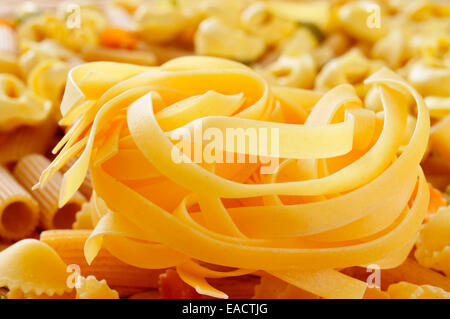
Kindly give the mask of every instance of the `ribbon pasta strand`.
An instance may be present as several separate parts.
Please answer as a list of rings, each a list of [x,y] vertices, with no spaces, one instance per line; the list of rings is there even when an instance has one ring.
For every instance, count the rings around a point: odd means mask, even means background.
[[[87,261],[91,263],[102,246],[121,261],[137,267],[152,269],[175,267],[182,279],[202,294],[223,298],[228,297],[209,284],[206,278],[222,278],[264,271],[302,289],[327,298],[362,298],[367,287],[364,283],[340,273],[338,269],[377,263],[383,268],[396,267],[405,260],[422,223],[428,202],[428,187],[419,165],[426,148],[430,127],[428,111],[420,95],[398,75],[383,67],[365,81],[379,91],[384,112],[381,118],[372,111],[363,108],[363,103],[350,85],[342,84],[323,94],[313,94],[306,90],[273,88],[259,75],[241,64],[217,58],[182,57],[158,67],[143,67],[112,63],[90,63],[74,68],[70,73],[61,108],[66,121],[74,123],[57,149],[62,151],[41,177],[41,185],[75,155],[81,154],[64,176],[59,205],[64,204],[82,183],[89,167],[95,192],[94,196],[106,204],[91,210],[92,219],[98,221],[85,246]],[[256,156],[256,163],[196,162],[192,154],[176,143],[175,134],[194,133],[200,123],[204,129],[212,128],[224,135],[228,129],[277,129],[281,166],[269,175],[261,174],[263,151],[248,146],[238,150],[223,143],[214,150],[221,153],[243,153],[244,157]],[[279,103],[291,103],[291,109],[300,105],[305,96],[304,124],[271,122],[269,115]],[[406,99],[413,97],[417,107],[416,126],[407,144],[403,146],[403,133],[407,123]],[[203,263],[232,268],[227,271],[209,269]],[[416,186],[417,190],[412,206],[407,205]],[[180,163],[173,161],[173,153],[184,159]],[[187,144],[195,148],[197,140]],[[297,202],[289,205],[287,198]],[[153,258],[141,258],[144,254]]]

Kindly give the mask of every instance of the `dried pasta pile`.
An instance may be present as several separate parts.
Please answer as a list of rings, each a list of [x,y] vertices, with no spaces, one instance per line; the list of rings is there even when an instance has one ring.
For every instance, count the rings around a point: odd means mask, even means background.
[[[14,7],[14,19],[0,19],[0,296],[7,298],[381,298],[450,298],[450,68],[450,5],[440,1],[326,1],[308,2],[188,0],[114,1],[98,4],[87,2],[75,7],[41,8],[32,5]],[[238,137],[258,143],[239,146]]]

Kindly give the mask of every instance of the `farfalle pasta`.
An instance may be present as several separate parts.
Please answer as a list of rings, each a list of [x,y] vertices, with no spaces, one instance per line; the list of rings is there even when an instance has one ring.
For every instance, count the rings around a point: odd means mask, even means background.
[[[450,6],[438,0],[384,1],[162,0],[112,1],[14,6],[0,24],[0,299],[235,298],[306,299],[450,299],[448,217],[450,178],[450,54]]]
[[[265,49],[265,41],[253,35],[246,33],[238,28],[229,25],[217,18],[211,17],[201,22],[195,36],[195,42],[196,53],[203,55],[210,55],[233,59],[245,62],[252,62],[261,56]]]

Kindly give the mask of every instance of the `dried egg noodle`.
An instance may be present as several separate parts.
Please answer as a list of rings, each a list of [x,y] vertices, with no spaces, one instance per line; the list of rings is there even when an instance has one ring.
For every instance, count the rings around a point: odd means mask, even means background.
[[[53,151],[61,151],[41,177],[40,186],[44,186],[50,177],[75,155],[80,157],[65,174],[61,189],[60,206],[66,203],[81,184],[89,167],[98,204],[93,221],[98,221],[85,246],[85,257],[91,263],[102,246],[125,263],[139,267],[153,269],[176,267],[181,278],[202,294],[223,298],[228,295],[211,286],[204,278],[222,278],[265,271],[293,285],[325,298],[362,298],[367,284],[335,270],[345,267],[377,263],[383,268],[396,267],[404,261],[413,245],[426,212],[429,199],[428,187],[419,164],[427,145],[430,127],[428,111],[420,95],[395,73],[384,68],[371,75],[364,83],[375,86],[381,97],[384,119],[364,106],[351,85],[342,83],[323,95],[302,89],[272,87],[254,71],[238,63],[218,58],[182,57],[158,67],[143,67],[125,64],[100,62],[81,65],[70,71],[61,107],[63,122],[71,128]],[[197,121],[205,127],[216,127],[224,133],[227,127],[278,128],[281,165],[275,174],[268,175],[259,174],[260,164],[233,163],[198,164],[177,148],[186,161],[177,164],[171,159],[174,143],[170,135],[180,129],[190,130]],[[291,124],[272,121],[273,111],[279,106],[297,110],[296,114],[308,114],[304,122]],[[414,131],[406,146],[402,145],[408,112],[405,100],[412,97],[417,107],[417,119]],[[234,268],[230,271],[217,271],[205,267],[204,262]],[[301,103],[312,104],[311,112],[302,109]],[[412,206],[407,205],[416,186],[417,190]],[[239,204],[227,205],[227,200]]]

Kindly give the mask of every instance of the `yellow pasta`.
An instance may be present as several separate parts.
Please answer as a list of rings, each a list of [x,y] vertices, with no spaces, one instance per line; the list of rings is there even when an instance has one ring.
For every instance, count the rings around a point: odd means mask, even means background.
[[[43,153],[47,152],[54,138],[57,131],[57,125],[52,117],[39,125],[35,126],[21,126],[11,131],[3,133],[0,133],[0,163],[2,164],[14,162],[29,154],[36,153]]]
[[[8,73],[16,75],[20,75],[20,70],[16,56],[6,53],[5,53],[0,56],[0,72],[3,73]]]
[[[430,218],[424,226],[420,234],[420,237],[417,242],[417,248],[414,254],[416,258],[423,266],[442,271],[448,276],[450,273],[450,247],[448,239],[448,230],[450,226],[450,207],[442,207],[436,214]]]
[[[119,295],[116,291],[109,288],[105,280],[99,281],[93,276],[89,276],[86,278],[80,276],[77,278],[76,287],[77,294],[76,297],[78,299],[119,299]]]
[[[156,1],[152,2],[143,2],[136,10],[134,16],[137,26],[137,30],[143,39],[152,42],[167,42],[173,39],[182,32],[183,28],[185,28],[189,20],[177,6],[177,5],[169,1]]]
[[[279,85],[303,88],[311,88],[313,84],[316,73],[316,67],[314,59],[308,54],[304,54],[297,56],[290,56],[282,55],[272,64],[268,66],[263,70],[263,74],[267,76],[269,81]]]
[[[358,1],[345,4],[339,8],[337,13],[339,25],[343,27],[345,31],[346,31],[353,36],[361,40],[376,41],[385,35],[388,29],[385,17],[385,13],[380,5],[370,1]]]
[[[442,289],[435,287],[427,285],[419,286],[405,282],[401,282],[388,287],[388,292],[391,298],[396,299],[450,299],[450,294]]]
[[[8,53],[12,55],[17,55],[18,47],[15,31],[10,27],[5,25],[0,25],[0,52],[4,53]]]
[[[362,157],[351,165],[322,178],[310,181],[276,182],[277,172],[264,184],[246,184],[228,180],[192,163],[174,163],[171,159],[172,143],[157,123],[161,103],[173,99],[165,90],[151,89],[165,86],[191,97],[213,89],[223,94],[243,93],[255,104],[247,104],[237,117],[208,117],[216,112],[212,109],[205,116],[203,125],[208,127],[220,124],[220,120],[229,125],[257,125],[273,107],[268,96],[270,88],[261,78],[242,65],[220,59],[187,57],[174,60],[157,69],[132,67],[118,64],[88,64],[72,70],[61,108],[64,115],[69,115],[86,98],[95,98],[105,105],[98,114],[95,107],[83,117],[94,121],[89,134],[83,137],[81,129],[75,128],[68,133],[66,146],[41,177],[40,185],[45,186],[50,176],[78,146],[72,142],[76,138],[83,142],[84,152],[64,177],[60,205],[64,205],[81,183],[89,165],[96,192],[114,212],[108,212],[100,219],[85,246],[87,261],[91,263],[102,245],[120,259],[132,265],[147,268],[163,268],[175,266],[182,279],[202,294],[223,298],[227,296],[207,283],[206,278],[218,278],[244,275],[262,269],[297,287],[327,298],[363,298],[366,287],[365,283],[337,272],[336,268],[376,262],[389,269],[402,263],[412,246],[425,212],[428,195],[418,164],[425,150],[429,127],[427,110],[422,99],[405,81],[386,69],[380,70],[365,82],[378,85],[386,114],[379,142]],[[371,113],[353,111],[344,118],[339,130],[321,117],[328,112],[335,112],[345,103],[361,104],[355,92],[342,85],[325,94],[313,108],[305,123],[294,128],[304,130],[296,134],[312,134],[315,127],[321,127],[320,134],[334,134],[336,150],[331,150],[327,142],[327,154],[316,137],[314,144],[306,143],[295,149],[302,154],[286,153],[286,157],[310,158],[331,156],[330,152],[347,153],[345,123],[353,123],[355,137],[378,138],[368,126],[357,124],[375,117]],[[120,136],[120,125],[102,125],[112,120],[125,118],[120,112],[125,105],[128,129],[136,145],[128,144],[127,149],[141,152],[152,165],[144,169],[167,177],[181,186],[179,204],[173,214],[167,213],[168,206],[157,199],[164,195],[153,188],[148,192],[138,184],[114,179],[115,171],[103,171],[101,164],[121,153],[120,139],[103,140],[101,136]],[[389,167],[401,142],[394,132],[406,126],[405,91],[412,95],[416,102],[419,117],[411,139],[397,160]],[[276,195],[323,195],[351,191],[335,198],[307,204],[284,205]],[[269,206],[245,206],[227,209],[218,199],[246,197],[267,196]],[[230,272],[211,271],[192,261],[188,257],[215,264],[237,268]],[[363,179],[356,173],[358,166],[371,158],[371,175]],[[417,181],[420,187],[414,204],[409,210],[407,202]],[[277,125],[283,136],[288,137],[294,126]],[[96,74],[97,82],[80,82],[86,73]],[[198,202],[201,210],[190,215],[187,209]],[[108,69],[117,81],[111,84],[111,78],[97,72]],[[345,242],[353,243],[346,246],[328,247],[328,243]],[[184,79],[188,76],[202,85],[191,86]],[[362,149],[367,148],[371,143],[361,141],[354,144]],[[391,201],[386,200],[393,191],[394,180],[399,182]],[[369,236],[380,236],[370,242],[358,241]],[[152,254],[155,260],[144,260],[139,256]],[[380,219],[380,213],[387,210],[392,214]],[[102,97],[107,82],[112,89]],[[163,231],[164,227],[170,227],[176,235]],[[201,106],[185,104],[193,111]],[[330,214],[347,209],[347,214]],[[190,125],[187,118],[183,123],[173,126]],[[178,112],[173,112],[173,121],[177,121]],[[376,202],[379,208],[370,199],[385,198]],[[94,136],[99,136],[99,144],[94,143]],[[298,209],[304,209],[304,217],[298,213]],[[128,199],[126,204],[121,199],[124,195]],[[320,209],[320,218],[313,209]],[[309,223],[302,221],[307,215]],[[384,183],[390,184],[388,192]]]
[[[442,97],[429,96],[424,99],[430,111],[430,116],[436,118],[440,119],[444,117],[449,114],[450,114],[450,98],[448,97],[440,98]]]
[[[79,189],[79,191],[86,199],[90,199],[93,191],[92,186],[92,182],[91,178],[90,173],[88,173],[85,178],[85,179]],[[64,173],[68,170],[69,170],[71,166],[75,163],[76,159],[77,158],[73,158],[60,170]]]
[[[135,23],[131,16],[127,10],[121,6],[116,4],[111,4],[111,5],[105,7],[106,12],[106,16],[110,25],[121,28],[122,29],[129,30],[133,30],[136,28]]]
[[[211,298],[342,299],[397,299],[450,298],[449,220],[450,178],[450,5],[434,0],[392,1],[367,0],[362,1],[186,0],[113,0],[78,4],[60,3],[43,8],[39,4],[13,5],[0,20],[0,298],[23,299]]]
[[[412,258],[407,258],[403,264],[396,268],[392,269],[388,269],[382,270],[381,275],[381,285],[383,289],[387,289],[389,285],[403,281],[418,285],[429,285],[441,288],[446,291],[450,291],[450,278],[445,276],[440,273],[420,265],[419,263]]]
[[[99,281],[93,276],[84,277],[79,274],[75,274],[74,280],[75,284],[72,288],[69,283],[70,277],[67,272],[68,267],[51,247],[41,241],[29,239],[26,239],[9,247],[0,253],[0,284],[8,289],[7,297],[13,299],[44,299],[51,298],[102,299],[118,299],[118,295],[117,291],[110,289],[105,280]]]
[[[447,163],[450,163],[450,136],[449,132],[450,128],[450,115],[447,115],[446,117],[433,126],[431,132],[430,137],[431,145],[442,157]]]
[[[40,224],[44,229],[61,228],[70,228],[75,220],[75,215],[80,209],[85,200],[84,196],[77,192],[74,195],[67,204],[60,208],[58,206],[58,191],[62,181],[62,176],[57,174],[50,180],[46,188],[33,190],[33,186],[38,182],[41,172],[49,165],[50,161],[43,156],[35,154],[31,154],[22,158],[15,167],[13,173],[16,178],[27,190],[31,192],[38,203],[40,208]]]
[[[82,55],[83,59],[88,62],[97,61],[111,61],[116,62],[129,63],[141,65],[146,65],[150,66],[156,64],[156,57],[154,53],[150,51],[139,50],[132,50],[118,49],[99,47],[101,46],[93,47],[88,47],[83,48]]]
[[[313,24],[322,29],[328,28],[330,23],[331,8],[330,4],[324,1],[319,1],[315,2],[302,3],[288,2],[268,2],[268,6],[273,13],[281,17],[292,20],[307,23]]]
[[[441,96],[446,96],[450,95],[450,69],[447,67],[433,66],[429,66],[421,62],[417,62],[409,69],[408,79],[411,83],[422,95],[426,96],[430,95]]]
[[[72,226],[73,229],[80,229],[78,230],[87,229],[94,229],[91,214],[91,210],[93,209],[91,205],[91,202],[87,202],[82,205],[81,210],[76,213],[75,220]]]
[[[39,208],[37,203],[12,176],[5,167],[0,166],[0,222],[0,236],[9,239],[20,239],[30,234],[37,226],[39,218]]]
[[[90,230],[53,230],[42,232],[40,238],[41,241],[47,244],[57,252],[65,263],[80,266],[81,274],[85,276],[94,276],[100,280],[106,280],[109,286],[113,289],[117,290],[122,296],[151,288],[158,288],[158,278],[162,271],[160,270],[150,270],[137,268],[126,264],[122,262],[110,254],[107,250],[103,249],[100,252],[97,259],[90,265],[87,264],[83,252],[84,243],[89,236],[91,232]]]
[[[18,36],[21,41],[33,41],[38,42],[44,39],[52,39],[60,43],[66,47],[77,52],[85,45],[95,45],[97,42],[97,32],[102,26],[102,15],[93,10],[86,9],[82,11],[80,20],[83,24],[83,27],[77,28],[78,27],[70,28],[68,27],[65,20],[53,14],[47,13],[37,15],[29,18],[18,27]]]
[[[54,107],[57,107],[64,90],[66,77],[70,68],[67,63],[56,60],[47,60],[40,63],[29,73],[27,78],[29,87],[39,96],[48,100],[52,101]]]
[[[39,42],[27,41],[22,42],[22,51],[19,60],[20,66],[24,75],[28,75],[38,64],[47,60],[59,60],[68,63],[71,67],[81,63],[82,61],[75,53],[65,48],[53,39],[46,39]]]
[[[40,241],[32,239],[26,239],[15,244],[0,252],[0,286],[9,288],[9,291],[18,291],[25,294],[34,294],[38,295],[45,294],[49,296],[57,295],[61,295],[65,292],[69,292],[70,288],[66,284],[67,273],[65,264],[57,254],[46,244]]]
[[[254,297],[257,299],[317,299],[316,295],[309,293],[285,282],[273,276],[266,275],[261,277],[261,282],[255,288],[255,292]]]
[[[51,105],[50,101],[40,98],[30,90],[27,89],[20,79],[11,74],[0,74],[0,99],[2,106],[0,110],[0,126],[2,131],[10,130],[22,125],[35,125],[43,122],[47,117],[51,109]]]
[[[202,21],[195,35],[195,49],[197,54],[204,55],[211,55],[234,59],[244,62],[252,62],[262,55],[265,49],[265,42],[261,39],[232,26],[226,24],[217,18],[212,17]]]
[[[332,60],[324,66],[317,76],[315,85],[317,89],[326,91],[339,84],[348,83],[355,85],[359,84],[359,90],[358,92],[360,96],[364,96],[364,87],[360,85],[362,84],[361,81],[382,67],[381,63],[367,59],[359,49],[353,49],[345,54]]]
[[[255,2],[243,10],[241,19],[245,29],[250,33],[256,35],[265,40],[266,44],[270,45],[278,42],[282,39],[290,35],[295,30],[295,22],[291,20],[282,18],[273,14],[271,11],[269,6],[262,2]]]

